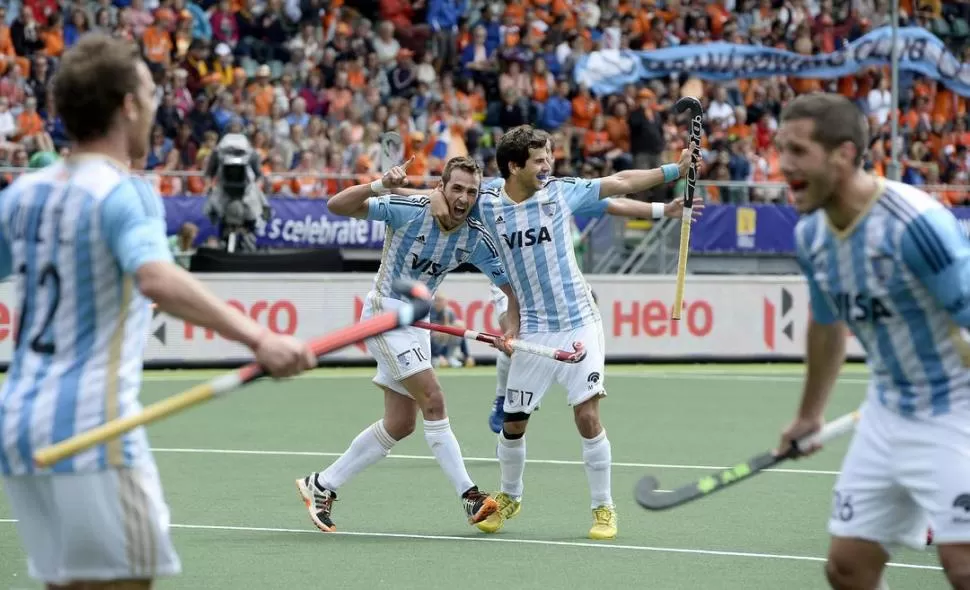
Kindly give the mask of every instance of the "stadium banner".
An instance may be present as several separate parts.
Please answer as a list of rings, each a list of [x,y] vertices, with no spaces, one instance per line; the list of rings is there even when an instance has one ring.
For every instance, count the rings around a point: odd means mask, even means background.
[[[619,92],[627,85],[649,79],[687,72],[692,76],[709,81],[728,81],[741,78],[765,78],[779,75],[806,78],[832,79],[854,74],[867,67],[890,65],[892,52],[892,27],[885,26],[874,30],[834,52],[805,55],[768,47],[721,42],[695,45],[685,45],[649,51],[615,50],[594,51],[578,61],[573,71],[575,82],[587,84],[593,93],[601,95]],[[970,64],[961,63],[939,38],[921,27],[904,27],[899,29],[897,43],[900,70],[920,74],[941,82],[960,96],[970,96]]]
[[[705,207],[703,216],[698,219],[691,233],[691,252],[721,254],[727,253],[778,254],[790,255],[795,254],[794,231],[799,215],[793,207],[768,204],[753,204],[749,205],[712,205]],[[955,207],[949,209],[960,222],[966,235],[970,238],[970,207]]]
[[[382,249],[386,225],[382,222],[370,221],[336,215],[328,211],[325,199],[271,198],[272,218],[268,221],[259,220],[257,227],[257,246],[276,248],[329,248]],[[216,229],[203,213],[206,198],[196,196],[174,196],[163,198],[166,214],[168,235],[174,235],[184,223],[189,222],[198,226],[201,241],[216,233]]]
[[[587,277],[597,297],[603,320],[607,358],[612,361],[801,360],[810,305],[806,285],[800,277],[689,277],[681,321],[674,321],[669,317],[675,289],[675,276],[635,276],[591,275]],[[340,273],[332,274],[197,274],[216,294],[272,331],[308,339],[356,323],[373,280],[371,274]],[[247,350],[204,329],[160,313],[153,318],[147,335],[147,362],[169,366],[241,363],[251,358]],[[439,291],[458,318],[468,328],[481,331],[500,332],[486,279],[478,274],[462,273],[448,276]],[[11,281],[0,282],[0,362],[7,364],[11,358],[16,320],[15,288]],[[330,354],[324,362],[367,361],[371,358],[362,344]],[[480,359],[493,359],[497,351],[479,342],[469,342],[471,353]],[[863,351],[854,338],[850,338],[849,353],[854,359],[863,359]]]
[[[261,220],[257,223],[257,246],[276,248],[300,248],[382,249],[386,226],[384,222],[369,221],[332,214],[327,208],[325,199],[310,199],[281,196],[269,199],[272,210],[272,217],[268,222]],[[203,213],[206,199],[200,196],[171,196],[163,199],[166,212],[167,234],[174,235],[184,223],[193,223],[200,229],[197,243],[201,243],[210,236],[216,235],[216,228]],[[574,216],[577,227],[582,231],[593,218]]]

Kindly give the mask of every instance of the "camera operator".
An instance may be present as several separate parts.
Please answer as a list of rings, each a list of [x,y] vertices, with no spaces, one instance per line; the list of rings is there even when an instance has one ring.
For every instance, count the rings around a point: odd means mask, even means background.
[[[220,241],[227,244],[230,252],[237,250],[247,252],[256,251],[256,223],[261,216],[266,221],[272,216],[269,204],[262,187],[263,178],[258,154],[253,148],[246,136],[236,133],[231,133],[224,136],[217,145],[210,158],[204,174],[210,184],[209,193],[204,212],[218,229]]]

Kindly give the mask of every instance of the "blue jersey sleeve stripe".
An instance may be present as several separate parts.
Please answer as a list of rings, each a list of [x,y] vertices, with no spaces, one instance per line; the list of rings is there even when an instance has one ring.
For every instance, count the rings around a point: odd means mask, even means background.
[[[934,249],[925,228],[918,226],[915,219],[908,224],[907,230],[913,238],[913,243],[919,252],[921,258],[928,266],[933,273],[937,274],[943,270],[944,266],[944,261],[942,253]]]
[[[909,234],[913,239],[914,246],[918,249],[922,258],[934,274],[941,272],[945,266],[944,262],[947,255],[940,250],[934,250],[932,242],[928,236],[927,227],[925,223],[921,226],[917,222],[919,218],[916,212],[905,206],[888,190],[881,201],[884,207],[890,214],[907,227]]]
[[[918,232],[923,235],[927,243],[927,247],[933,252],[939,263],[939,269],[935,272],[940,272],[953,263],[953,259],[946,245],[941,238],[938,231],[934,229],[925,216],[921,216],[911,222],[908,229],[914,232]]]
[[[158,218],[162,217],[157,201],[152,192],[151,188],[144,183],[137,180],[132,179],[128,180],[134,188],[141,202],[142,208],[147,217]]]
[[[388,202],[400,205],[422,208],[428,205],[431,201],[427,197],[423,197],[415,199],[413,198],[392,195],[388,197]]]
[[[481,233],[483,240],[491,253],[493,257],[499,257],[499,253],[489,233],[482,223],[467,217],[466,221],[470,227]]]
[[[890,204],[905,214],[907,229],[918,243],[916,243],[934,274],[941,272],[953,262],[948,250],[937,232],[931,225],[924,215],[918,211],[900,195],[887,187],[883,198]]]

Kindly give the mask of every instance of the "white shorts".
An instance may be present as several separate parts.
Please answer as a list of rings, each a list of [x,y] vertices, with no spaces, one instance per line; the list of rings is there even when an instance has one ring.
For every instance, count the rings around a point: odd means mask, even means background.
[[[516,413],[531,414],[539,405],[544,394],[555,381],[566,389],[568,405],[576,406],[600,394],[605,395],[605,351],[603,330],[601,320],[569,331],[550,333],[536,333],[519,335],[523,341],[571,351],[573,343],[578,341],[584,344],[587,354],[581,363],[571,364],[519,351],[513,353],[509,370],[504,408],[505,414]]]
[[[377,363],[377,373],[373,380],[375,384],[388,388],[402,395],[411,397],[401,381],[420,372],[432,369],[431,358],[430,331],[412,326],[407,326],[376,336],[365,341],[366,348]],[[395,299],[375,296],[371,292],[366,299],[360,316],[363,320],[400,307],[405,302]]]
[[[31,577],[47,584],[65,585],[73,581],[103,581],[152,578],[177,575],[181,572],[181,565],[170,537],[170,515],[155,466],[150,464],[139,468],[111,469],[95,473],[53,474],[7,477],[2,482],[24,547],[28,556],[28,572]]]
[[[877,402],[867,401],[834,488],[829,530],[833,536],[859,538],[880,543],[887,547],[900,544],[917,549],[924,549],[927,526],[933,526],[934,544],[970,542],[970,415],[964,410],[953,414],[925,419],[909,419],[892,412]]]

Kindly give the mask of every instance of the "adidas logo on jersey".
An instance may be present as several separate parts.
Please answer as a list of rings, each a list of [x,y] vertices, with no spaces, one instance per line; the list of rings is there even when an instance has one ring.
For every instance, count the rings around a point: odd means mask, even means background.
[[[415,241],[419,243],[425,243],[426,241],[426,239],[424,235],[419,235],[416,239]]]

